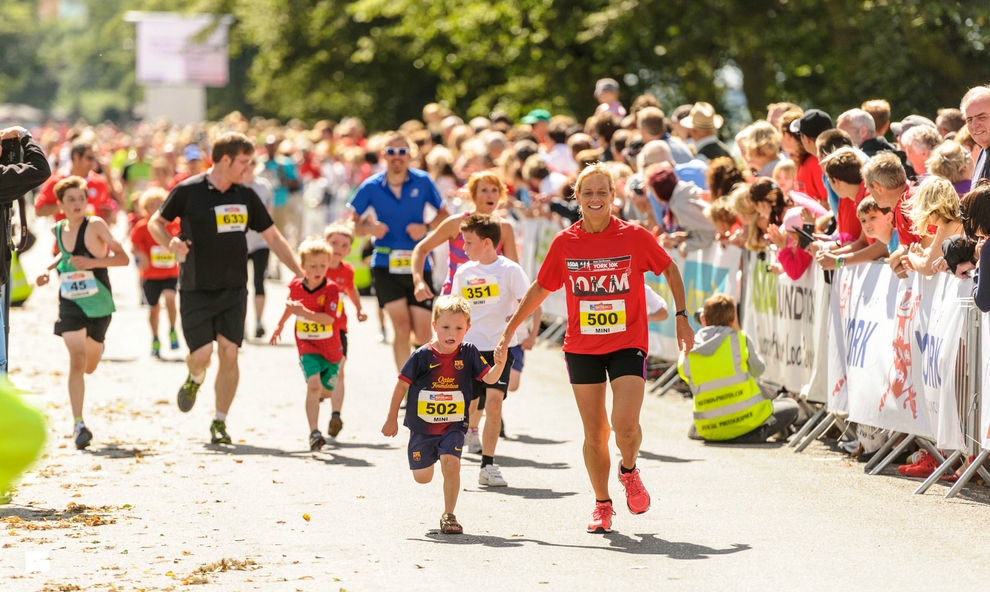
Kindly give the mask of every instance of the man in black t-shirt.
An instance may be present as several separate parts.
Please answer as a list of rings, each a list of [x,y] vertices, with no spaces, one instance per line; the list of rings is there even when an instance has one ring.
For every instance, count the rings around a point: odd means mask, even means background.
[[[262,201],[254,191],[239,184],[254,153],[254,144],[241,133],[225,133],[216,138],[212,151],[213,167],[178,184],[158,212],[151,217],[148,227],[156,241],[176,255],[180,263],[179,291],[182,328],[190,353],[186,360],[189,374],[178,394],[178,408],[185,413],[193,407],[213,352],[213,341],[217,342],[219,367],[215,385],[216,416],[211,426],[211,442],[231,444],[225,429],[225,418],[235,396],[239,375],[237,362],[238,348],[242,345],[247,302],[247,246],[245,234],[248,229],[258,231],[279,259],[298,276],[304,275],[291,248],[276,228]],[[171,238],[165,224],[180,217],[181,234]]]

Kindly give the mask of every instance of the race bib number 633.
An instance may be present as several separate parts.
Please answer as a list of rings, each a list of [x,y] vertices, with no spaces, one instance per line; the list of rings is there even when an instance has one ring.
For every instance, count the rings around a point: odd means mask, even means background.
[[[247,229],[248,219],[247,206],[239,204],[229,204],[215,207],[217,230],[218,233],[238,232],[243,232]]]

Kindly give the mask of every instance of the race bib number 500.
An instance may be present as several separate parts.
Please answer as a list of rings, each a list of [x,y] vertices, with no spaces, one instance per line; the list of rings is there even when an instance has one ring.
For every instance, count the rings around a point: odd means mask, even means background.
[[[238,232],[243,232],[247,229],[248,217],[247,206],[239,204],[229,204],[215,207],[217,230],[218,233]]]
[[[607,334],[618,333],[626,331],[626,319],[625,302],[621,300],[604,300],[600,301],[580,301],[580,330],[582,334]]]
[[[424,390],[419,393],[417,414],[420,418],[428,423],[449,423],[463,421],[465,417],[465,403],[463,393],[459,391],[432,391]]]

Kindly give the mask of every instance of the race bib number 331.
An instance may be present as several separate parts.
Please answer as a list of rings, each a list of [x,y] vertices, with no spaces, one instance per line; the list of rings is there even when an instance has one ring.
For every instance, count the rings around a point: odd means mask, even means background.
[[[463,393],[459,391],[434,391],[424,390],[419,393],[417,409],[417,415],[427,423],[449,423],[463,421],[465,417],[465,403]]]
[[[621,300],[602,300],[598,301],[580,301],[580,330],[582,334],[612,334],[626,331],[626,317],[625,302]]]
[[[333,337],[333,326],[304,320],[296,320],[296,335],[298,339],[305,340],[321,340]]]
[[[217,233],[242,232],[246,231],[248,222],[248,214],[246,205],[236,204],[230,204],[215,207],[217,229]]]

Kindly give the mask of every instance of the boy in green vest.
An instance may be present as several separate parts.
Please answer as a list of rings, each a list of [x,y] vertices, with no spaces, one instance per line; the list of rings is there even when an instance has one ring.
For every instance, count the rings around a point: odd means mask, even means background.
[[[694,422],[689,431],[689,438],[724,443],[764,443],[769,437],[790,427],[798,417],[798,404],[792,399],[771,400],[761,390],[754,379],[763,373],[765,365],[754,343],[738,326],[735,300],[729,295],[717,293],[705,300],[701,320],[703,327],[696,335],[694,348],[688,353],[681,352],[678,367],[679,374],[690,387],[694,397]]]
[[[71,176],[57,183],[54,190],[60,210],[66,217],[53,227],[59,252],[37,280],[38,287],[49,283],[51,270],[58,271],[59,293],[59,316],[53,331],[64,339],[69,355],[68,391],[74,419],[74,439],[77,449],[86,449],[93,437],[83,420],[82,413],[85,389],[84,376],[95,371],[104,350],[104,340],[112,315],[115,310],[107,268],[114,266],[126,266],[129,262],[128,256],[103,219],[86,215],[87,187],[84,178]]]

